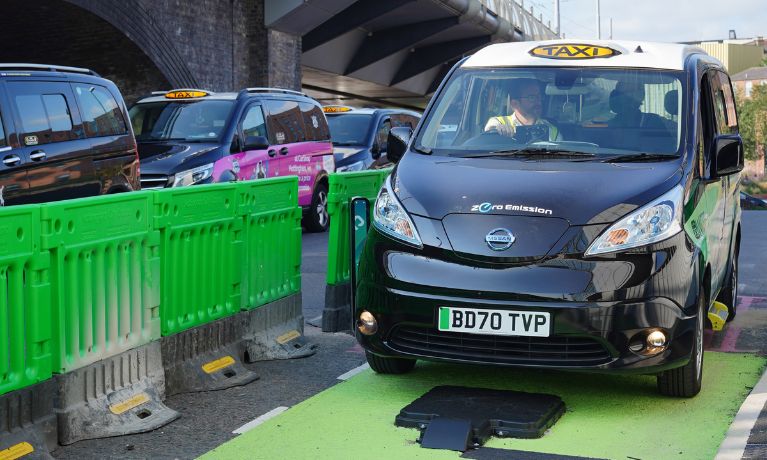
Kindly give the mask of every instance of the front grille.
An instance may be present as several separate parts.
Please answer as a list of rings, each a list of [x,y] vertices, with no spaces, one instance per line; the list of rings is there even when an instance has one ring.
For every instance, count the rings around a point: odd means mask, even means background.
[[[608,363],[611,359],[609,351],[599,342],[590,338],[576,337],[528,337],[483,335],[438,331],[432,328],[421,328],[409,326],[399,326],[392,331],[387,344],[396,351],[429,357],[461,359],[489,363],[546,365],[566,367],[571,366],[593,366]]]
[[[155,174],[141,174],[140,179],[142,189],[155,189],[164,188],[169,186],[169,176],[165,175]]]

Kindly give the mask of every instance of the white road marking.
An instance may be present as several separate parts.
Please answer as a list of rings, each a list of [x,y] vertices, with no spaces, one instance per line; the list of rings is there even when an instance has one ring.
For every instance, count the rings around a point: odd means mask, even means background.
[[[280,406],[258,417],[233,431],[234,434],[242,434],[248,431],[265,422],[270,419],[275,417],[288,409],[288,407]]]
[[[766,370],[757,384],[743,403],[730,427],[724,440],[719,449],[715,458],[717,460],[740,460],[743,456],[750,434],[763,408],[767,402],[767,372]]]
[[[338,377],[336,378],[339,380],[345,381],[358,374],[370,368],[368,364],[366,363],[345,373]]]

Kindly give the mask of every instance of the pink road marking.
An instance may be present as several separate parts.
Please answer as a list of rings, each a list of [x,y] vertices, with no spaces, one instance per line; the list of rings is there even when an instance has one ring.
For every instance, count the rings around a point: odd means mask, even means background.
[[[724,338],[720,346],[716,351],[731,352],[737,351],[736,347],[737,341],[741,332],[742,328],[738,326],[732,326],[728,328]],[[761,300],[763,298],[748,296],[740,296],[737,306],[740,313],[748,311],[750,307],[757,299]]]
[[[355,344],[354,346],[346,350],[347,353],[351,353],[364,354],[364,350],[359,344]]]

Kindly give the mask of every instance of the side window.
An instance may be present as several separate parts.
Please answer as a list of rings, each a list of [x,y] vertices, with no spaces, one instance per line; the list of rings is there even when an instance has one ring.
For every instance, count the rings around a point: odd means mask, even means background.
[[[266,125],[261,105],[251,105],[248,109],[241,123],[241,128],[244,139],[251,136],[258,136],[267,137]]]
[[[306,134],[301,112],[297,102],[285,100],[266,100],[264,103],[268,110],[268,116],[267,123],[269,128],[270,140],[270,144],[288,144],[306,141]]]
[[[306,102],[299,103],[299,105],[307,135],[307,140],[316,141],[330,141],[330,134],[326,119],[322,110],[320,107],[314,104]]]
[[[388,135],[390,131],[392,126],[392,122],[388,119],[380,125],[376,133],[376,137],[375,144],[383,151],[387,151],[387,143]]]
[[[38,145],[75,139],[77,135],[73,132],[73,125],[68,104],[64,94],[24,94],[18,91],[14,97],[14,102],[19,115],[22,127],[22,145]]]
[[[0,114],[0,148],[4,148],[8,145],[6,139],[5,131],[3,125],[2,114]]]
[[[87,137],[93,137],[117,135],[126,133],[127,129],[123,115],[119,105],[106,88],[95,85],[73,84],[75,94],[79,105],[80,106],[84,129]]]
[[[708,161],[707,154],[710,150],[715,132],[715,117],[714,112],[716,111],[712,96],[713,96],[712,86],[710,80],[711,73],[705,73],[701,79],[700,92],[699,127],[698,147],[699,161],[699,170],[702,175],[706,176]]]
[[[726,73],[720,71],[717,72],[721,93],[724,103],[724,110],[726,130],[719,133],[738,134],[738,124],[735,101],[730,80]]]

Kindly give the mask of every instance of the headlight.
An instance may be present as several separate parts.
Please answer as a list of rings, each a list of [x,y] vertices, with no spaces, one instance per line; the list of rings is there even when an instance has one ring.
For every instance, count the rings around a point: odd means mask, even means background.
[[[205,180],[211,177],[213,173],[214,165],[215,164],[211,163],[206,165],[177,173],[174,180],[173,187],[186,186],[194,184]]]
[[[683,190],[682,186],[677,186],[660,197],[628,215],[611,226],[596,239],[586,251],[585,256],[617,251],[641,246],[667,239],[681,231]]]
[[[336,172],[341,172],[360,171],[364,169],[364,163],[363,161],[359,161],[346,165],[340,166],[336,168]]]
[[[377,229],[395,238],[416,246],[421,247],[422,243],[415,226],[407,213],[393,192],[391,185],[391,176],[389,176],[380,190],[374,206],[374,224]]]

